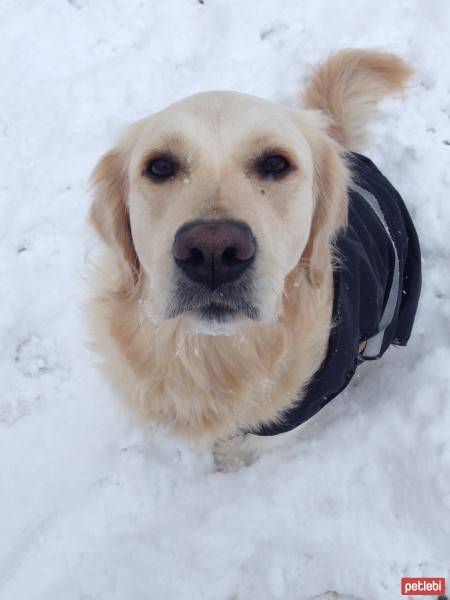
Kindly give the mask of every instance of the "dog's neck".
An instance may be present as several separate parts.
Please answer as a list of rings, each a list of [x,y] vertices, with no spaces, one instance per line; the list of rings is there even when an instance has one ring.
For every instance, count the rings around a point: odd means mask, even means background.
[[[128,380],[134,391],[132,402],[144,416],[166,422],[188,438],[208,440],[234,433],[240,429],[252,429],[262,422],[277,419],[286,407],[286,397],[295,401],[305,384],[320,366],[327,349],[332,307],[332,269],[320,288],[314,287],[298,271],[287,278],[279,317],[275,322],[268,324],[246,321],[231,335],[208,335],[193,332],[191,322],[184,317],[154,323],[146,314],[141,294],[118,297],[113,303],[109,301],[109,328],[118,350],[126,359],[128,367]]]

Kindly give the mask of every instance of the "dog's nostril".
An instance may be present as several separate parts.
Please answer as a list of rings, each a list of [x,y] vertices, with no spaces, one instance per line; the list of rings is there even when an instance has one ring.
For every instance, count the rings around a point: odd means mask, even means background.
[[[221,260],[222,263],[228,266],[231,266],[237,263],[238,261],[237,255],[235,247],[229,247],[227,248],[226,248],[222,255]]]
[[[198,248],[195,247],[191,249],[189,263],[193,266],[199,266],[203,264],[205,260],[203,252]]]

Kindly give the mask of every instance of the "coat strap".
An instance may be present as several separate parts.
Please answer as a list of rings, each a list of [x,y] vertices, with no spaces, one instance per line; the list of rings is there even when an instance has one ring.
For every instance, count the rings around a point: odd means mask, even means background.
[[[394,267],[394,271],[388,297],[376,335],[368,339],[365,347],[363,351],[362,356],[369,358],[377,358],[380,354],[385,332],[387,328],[391,323],[394,316],[397,303],[400,282],[399,281],[399,262],[397,249],[391,235],[382,211],[377,199],[374,195],[352,181],[350,187],[356,192],[367,202],[374,212],[385,230],[394,250],[395,262]]]

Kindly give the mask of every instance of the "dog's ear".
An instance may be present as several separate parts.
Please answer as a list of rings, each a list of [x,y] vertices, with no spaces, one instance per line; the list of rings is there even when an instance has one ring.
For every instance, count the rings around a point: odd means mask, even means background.
[[[314,209],[311,227],[307,244],[303,254],[302,261],[308,279],[312,285],[319,287],[323,282],[329,262],[331,244],[338,230],[347,223],[349,173],[344,157],[344,149],[328,135],[329,122],[325,117],[317,113],[308,112],[301,115],[301,129],[309,144],[312,152],[314,168],[313,185]]]
[[[125,161],[119,150],[112,149],[102,157],[92,173],[91,180],[94,191],[94,197],[90,212],[90,221],[102,240],[116,252],[120,265],[132,278],[136,283],[139,272],[139,262],[133,243],[127,204],[128,184]]]

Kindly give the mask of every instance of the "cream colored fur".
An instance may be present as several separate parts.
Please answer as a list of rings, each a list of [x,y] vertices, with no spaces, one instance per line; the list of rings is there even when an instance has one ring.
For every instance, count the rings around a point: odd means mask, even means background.
[[[356,151],[364,149],[366,140],[366,125],[369,119],[376,114],[377,104],[382,97],[392,92],[401,90],[413,73],[411,68],[400,58],[391,54],[374,51],[347,49],[333,55],[313,73],[305,93],[304,102],[306,108],[321,110],[331,117],[330,134],[348,150]]]
[[[90,218],[104,245],[92,274],[94,289],[89,310],[94,345],[103,359],[104,367],[129,405],[146,421],[168,424],[177,433],[197,443],[213,443],[263,423],[276,422],[299,395],[326,355],[332,313],[332,240],[338,230],[346,224],[348,174],[343,147],[361,141],[364,123],[372,107],[385,92],[400,89],[411,70],[395,56],[376,52],[348,50],[334,56],[314,73],[305,95],[308,111],[292,110],[253,97],[230,92],[214,92],[192,96],[130,127],[115,148],[103,157],[92,176],[95,193]],[[164,314],[172,299],[174,268],[170,250],[176,230],[187,220],[224,217],[243,220],[251,226],[260,247],[256,267],[260,322],[243,320],[216,332],[210,328],[203,332],[191,314],[170,319]],[[249,160],[264,148],[282,149],[299,168],[287,181],[262,182],[248,171]],[[168,184],[150,184],[141,172],[149,156],[164,150],[177,154],[185,166],[185,175]]]

